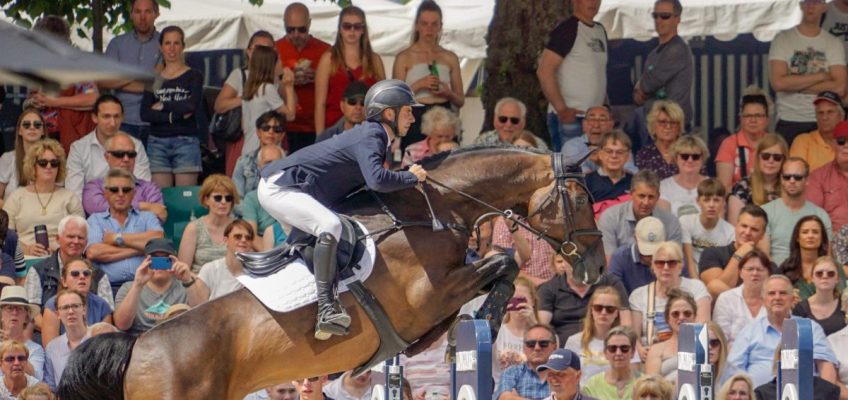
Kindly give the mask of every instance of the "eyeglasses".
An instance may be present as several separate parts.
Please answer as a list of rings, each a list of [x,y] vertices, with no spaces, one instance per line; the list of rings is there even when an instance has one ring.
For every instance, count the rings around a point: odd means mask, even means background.
[[[657,124],[664,127],[674,127],[679,126],[679,122],[678,121],[668,120],[657,120],[656,123]]]
[[[107,151],[110,155],[119,159],[123,159],[127,157],[131,159],[135,159],[137,157],[138,153],[135,151]]]
[[[607,314],[613,314],[618,308],[615,306],[607,305],[596,304],[592,305],[592,307],[593,312],[601,313],[602,311],[606,313]]]
[[[818,270],[814,272],[814,276],[818,278],[832,278],[836,277],[837,273],[837,271],[833,270],[826,270],[828,271],[822,270]]]
[[[285,128],[282,126],[276,125],[272,126],[267,124],[259,127],[260,130],[265,131],[273,131],[273,132],[278,134],[283,133],[285,133]]]
[[[664,268],[676,268],[678,265],[680,261],[678,260],[653,260],[653,264],[659,267]]]
[[[358,31],[362,31],[365,29],[366,25],[363,23],[353,23],[343,22],[341,25],[342,29],[347,31],[352,30]]]
[[[19,355],[17,356],[7,356],[3,358],[3,361],[7,363],[12,363],[16,361],[17,359],[17,361],[22,363],[27,361],[29,358],[25,355]]]
[[[743,271],[751,273],[752,272],[761,272],[763,273],[767,271],[767,269],[766,268],[756,267],[743,267],[742,269]]]
[[[292,27],[286,26],[285,29],[286,33],[291,34],[295,32],[296,31],[302,34],[304,34],[308,32],[308,27],[306,26]]]
[[[118,194],[119,192],[123,194],[127,194],[133,191],[135,187],[121,187],[113,186],[111,187],[106,187],[107,190],[113,194]]]
[[[689,153],[681,153],[677,155],[685,161],[689,161],[691,157],[692,162],[693,161],[699,161],[701,157],[701,154]]]
[[[530,348],[534,348],[538,345],[539,347],[543,349],[548,347],[552,342],[551,340],[526,340],[524,343],[526,347]]]
[[[253,236],[249,234],[234,233],[236,234],[232,234],[232,236],[236,241],[240,241],[244,240],[251,241],[253,240]]]
[[[782,174],[782,179],[786,181],[793,180],[798,181],[802,181],[804,180],[806,176],[805,175],[797,174]]]
[[[844,137],[838,137],[840,138],[836,138],[835,141],[838,146],[844,146],[847,142],[848,144],[848,138]]]
[[[767,115],[763,113],[758,113],[756,114],[743,114],[742,113],[741,118],[746,119],[762,119],[767,117]]]
[[[38,129],[42,129],[44,125],[42,122],[38,121],[33,122],[29,121],[23,121],[20,126],[24,129],[32,129],[30,128]]]
[[[652,14],[653,19],[658,19],[667,20],[675,16],[673,13],[666,13],[652,12],[651,16]]]
[[[690,310],[678,311],[680,310],[674,310],[676,311],[671,311],[669,314],[672,319],[678,319],[682,316],[684,318],[692,318],[694,314],[694,312]]]
[[[708,342],[709,347],[712,348],[718,348],[721,346],[721,342],[719,339],[715,338],[716,339],[710,339]]]
[[[521,119],[522,118],[516,117],[498,116],[498,121],[502,124],[506,124],[508,120],[512,125],[516,125],[520,123]]]
[[[218,194],[216,195],[212,195],[211,197],[214,201],[219,203],[222,202],[230,203],[234,201],[234,196],[232,195],[222,195]]]
[[[607,345],[605,349],[608,353],[614,354],[620,351],[622,354],[626,354],[630,352],[631,350],[631,346],[629,345]]]
[[[616,150],[608,148],[603,148],[602,150],[606,155],[611,156],[624,156],[627,152],[627,150]]]
[[[81,271],[79,270],[69,271],[70,276],[76,278],[80,277],[80,275],[84,276],[85,277],[89,277],[93,274],[91,270],[83,270]]]
[[[361,98],[346,98],[345,101],[348,106],[354,106],[358,105],[360,106],[364,106],[364,98],[359,97]]]
[[[62,307],[57,307],[58,310],[67,312],[68,310],[79,311],[83,307],[83,303],[72,303],[74,304],[69,304],[61,306]]]
[[[56,159],[38,159],[37,158],[36,163],[39,167],[46,168],[49,166],[51,168],[58,168],[60,164],[60,161]]]
[[[779,153],[773,153],[761,152],[760,151],[759,156],[762,161],[769,161],[770,159],[776,161],[774,162],[779,162],[783,161],[784,157],[784,155]]]

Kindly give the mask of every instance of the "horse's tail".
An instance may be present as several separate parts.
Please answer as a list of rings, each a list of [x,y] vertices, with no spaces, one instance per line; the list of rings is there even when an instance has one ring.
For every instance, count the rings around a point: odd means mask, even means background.
[[[136,337],[125,333],[108,333],[96,336],[82,343],[71,355],[59,383],[57,394],[63,400],[88,400],[92,399],[107,400],[124,400],[123,389],[124,375],[132,355],[132,349],[136,341]]]

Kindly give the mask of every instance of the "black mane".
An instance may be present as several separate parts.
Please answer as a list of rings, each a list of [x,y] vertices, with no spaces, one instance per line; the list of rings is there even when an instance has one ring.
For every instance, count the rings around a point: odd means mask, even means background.
[[[460,147],[452,150],[438,153],[426,157],[416,162],[427,170],[431,170],[438,167],[444,161],[448,159],[465,155],[470,153],[493,152],[491,153],[506,152],[520,152],[534,154],[550,154],[550,151],[545,151],[534,148],[530,148],[499,144],[500,145],[476,145],[464,147]]]

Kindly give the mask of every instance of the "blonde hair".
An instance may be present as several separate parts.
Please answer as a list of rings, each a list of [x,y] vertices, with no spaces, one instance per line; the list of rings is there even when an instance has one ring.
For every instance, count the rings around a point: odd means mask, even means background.
[[[199,192],[199,198],[201,199],[201,203],[214,192],[224,192],[233,196],[233,203],[234,205],[239,203],[239,198],[237,190],[234,183],[230,177],[222,174],[211,174],[203,182]],[[203,206],[206,207],[205,203]]]
[[[751,187],[751,199],[753,204],[758,205],[762,205],[769,202],[768,195],[765,189],[765,177],[761,171],[759,154],[766,149],[778,145],[783,155],[783,161],[777,174],[781,174],[782,165],[789,156],[789,148],[784,138],[778,134],[770,133],[764,136],[758,143],[754,157],[753,163],[753,167],[750,179]],[[778,196],[780,195],[781,187],[779,182],[775,185],[775,189]]]
[[[602,295],[612,295],[615,299],[615,305],[617,309],[617,315],[613,322],[612,327],[616,327],[620,325],[621,310],[622,302],[619,294],[612,286],[601,286],[594,291],[586,308],[586,315],[582,321],[583,325],[581,336],[581,347],[584,354],[590,353],[589,344],[594,337],[596,333],[592,308],[597,298]]]
[[[714,334],[716,339],[720,340],[720,345],[719,356],[717,361],[717,365],[714,366],[715,369],[714,376],[720,378],[724,371],[724,367],[728,356],[727,339],[721,327],[715,321],[709,321],[706,325],[710,331]]]
[[[29,350],[24,343],[14,340],[7,340],[0,343],[0,359],[7,353],[11,351],[23,351],[28,358],[30,354]]]
[[[26,153],[23,165],[23,172],[27,182],[35,182],[35,169],[36,161],[48,150],[54,153],[59,162],[58,173],[54,182],[64,182],[66,173],[66,164],[65,153],[60,143],[53,139],[45,139],[33,145]]]
[[[278,57],[277,53],[274,49],[263,46],[256,46],[253,51],[252,56],[249,58],[247,79],[244,85],[242,99],[245,100],[250,100],[259,94],[259,89],[262,88],[264,94],[265,84],[274,84],[274,75]]]
[[[656,135],[654,131],[654,125],[661,112],[666,113],[671,120],[679,123],[681,132],[685,124],[685,115],[680,105],[673,101],[669,100],[657,100],[653,105],[647,116],[647,126],[649,134],[652,140],[656,140]]]
[[[644,395],[652,395],[662,400],[673,400],[674,388],[671,383],[662,376],[654,375],[645,375],[637,379],[633,387],[633,399],[638,399]]]
[[[43,397],[49,400],[53,400],[56,398],[46,383],[41,382],[31,386],[30,386],[21,391],[18,397],[19,400],[29,400],[34,399],[38,397]]]
[[[709,149],[702,139],[694,135],[682,135],[670,146],[669,150],[670,156],[675,160],[679,154],[689,149],[695,149],[701,153],[701,162],[705,164],[710,155]]]
[[[745,382],[747,387],[748,393],[749,398],[754,398],[754,388],[753,383],[749,376],[743,373],[739,373],[732,376],[723,384],[719,390],[715,399],[718,400],[726,400],[732,387],[736,382],[741,381]]]

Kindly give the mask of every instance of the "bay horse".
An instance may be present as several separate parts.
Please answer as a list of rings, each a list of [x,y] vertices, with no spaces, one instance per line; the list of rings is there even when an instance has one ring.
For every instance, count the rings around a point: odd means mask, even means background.
[[[339,297],[352,316],[350,335],[323,341],[314,340],[315,304],[281,314],[268,309],[245,288],[232,293],[201,305],[140,335],[137,339],[121,333],[101,335],[88,340],[73,353],[60,383],[59,394],[61,399],[242,399],[246,394],[283,382],[348,370],[363,365],[377,350],[380,340],[373,324],[348,292]],[[551,241],[570,261],[578,275],[594,281],[602,272],[605,258],[592,213],[592,201],[578,175],[563,173],[561,154],[509,147],[486,147],[456,150],[421,161],[433,181],[418,188],[380,195],[382,202],[398,220],[421,221],[434,216],[454,226],[476,227],[479,217],[494,210],[516,209],[527,213],[529,226]],[[500,278],[516,276],[518,267],[510,257],[501,254],[499,263],[478,262],[466,265],[464,261],[469,239],[468,229],[447,229],[436,233],[432,227],[415,226],[389,231],[375,237],[378,254],[372,274],[364,283],[383,306],[398,334],[409,344],[424,336],[439,337],[462,306]],[[336,211],[352,216],[373,232],[392,225],[394,221],[368,193],[354,196]]]

